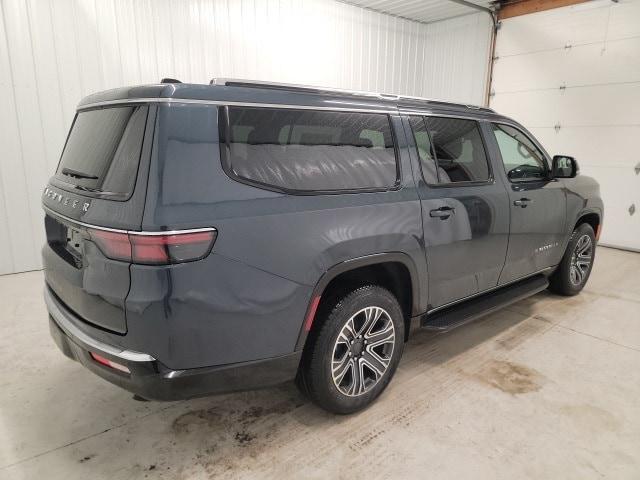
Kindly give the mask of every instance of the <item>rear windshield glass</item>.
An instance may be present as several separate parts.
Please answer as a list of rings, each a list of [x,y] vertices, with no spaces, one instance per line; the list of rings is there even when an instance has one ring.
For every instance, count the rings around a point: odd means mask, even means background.
[[[259,185],[270,186],[283,190],[315,192],[330,191],[388,189],[397,183],[398,171],[389,117],[384,114],[355,113],[284,109],[229,107],[229,122],[226,142],[227,152],[223,147],[223,160],[226,156],[226,167],[232,175]]]
[[[128,198],[133,190],[138,168],[147,115],[148,106],[126,106],[78,112],[66,143],[56,175],[58,179],[81,189],[122,200]]]

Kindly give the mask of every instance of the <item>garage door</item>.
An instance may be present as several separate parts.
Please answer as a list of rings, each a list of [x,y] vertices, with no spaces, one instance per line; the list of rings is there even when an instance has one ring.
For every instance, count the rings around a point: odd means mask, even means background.
[[[497,36],[492,88],[491,108],[518,120],[531,130],[551,154],[566,154],[577,157],[583,174],[593,176],[600,182],[605,208],[605,220],[601,240],[602,244],[640,251],[640,0],[621,0],[620,2],[596,1],[503,20]]]

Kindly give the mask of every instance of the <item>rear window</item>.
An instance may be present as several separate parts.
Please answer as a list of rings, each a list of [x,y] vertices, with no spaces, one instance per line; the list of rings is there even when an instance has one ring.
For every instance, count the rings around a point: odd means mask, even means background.
[[[228,107],[228,124],[222,111],[221,124],[222,137],[221,148],[223,161],[227,173],[249,183],[285,191],[310,192],[387,189],[396,186],[398,179],[398,170],[389,117],[384,114],[318,111],[285,109]]]
[[[127,199],[133,191],[139,163],[148,109],[146,106],[125,106],[78,112],[69,135],[55,176],[60,180],[89,192],[111,197],[117,200]]]

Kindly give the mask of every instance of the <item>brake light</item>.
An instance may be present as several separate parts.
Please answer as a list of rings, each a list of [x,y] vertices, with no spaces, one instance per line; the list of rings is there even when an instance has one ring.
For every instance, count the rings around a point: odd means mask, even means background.
[[[112,259],[136,263],[153,265],[174,264],[202,259],[208,255],[215,241],[217,234],[215,230],[176,232],[165,234],[160,233],[146,234],[140,234],[133,232],[116,232],[93,229],[88,229],[91,238],[105,256]]]

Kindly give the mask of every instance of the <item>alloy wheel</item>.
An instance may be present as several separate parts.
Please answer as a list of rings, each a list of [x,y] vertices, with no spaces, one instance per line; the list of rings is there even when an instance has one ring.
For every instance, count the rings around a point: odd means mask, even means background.
[[[395,329],[392,319],[386,310],[375,306],[369,306],[360,310],[348,319],[339,334],[333,348],[331,367],[333,381],[337,389],[343,394],[349,396],[357,396],[365,394],[373,388],[385,374],[391,362],[395,341]]]
[[[577,286],[582,284],[585,280],[591,268],[593,253],[593,243],[590,236],[585,234],[580,237],[572,254],[570,270],[570,279],[572,283]]]

